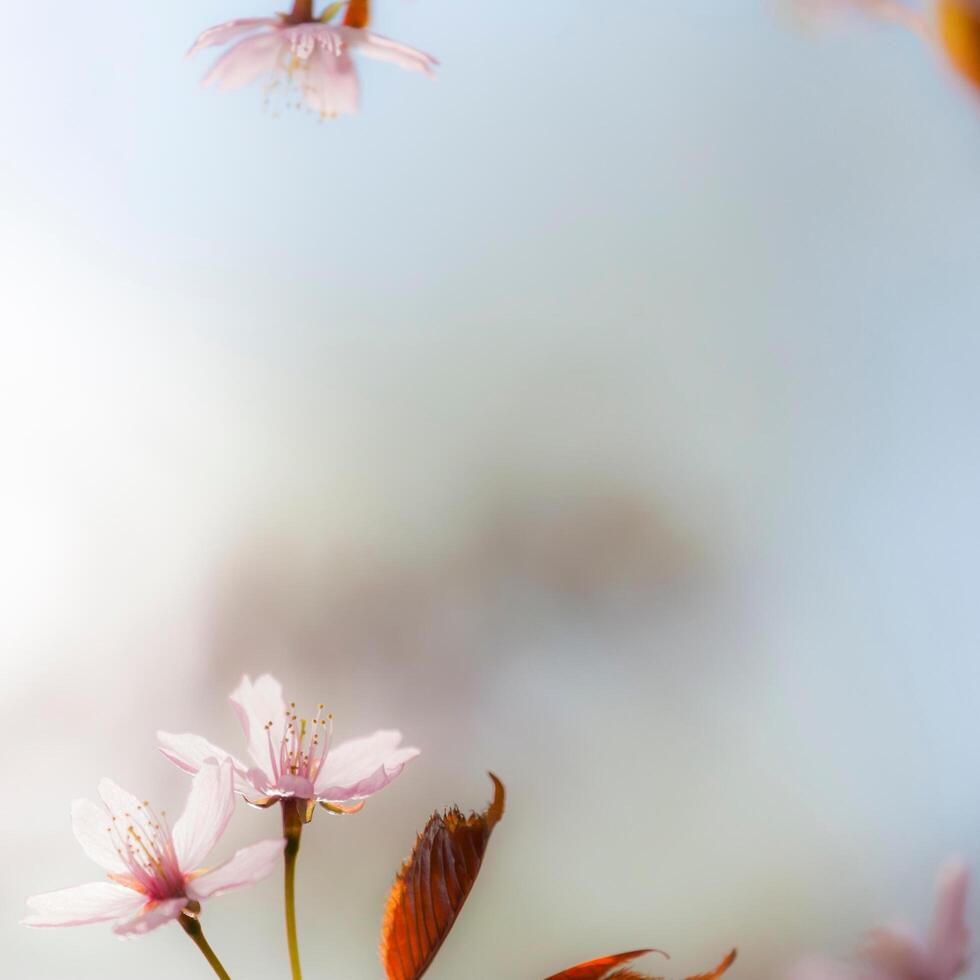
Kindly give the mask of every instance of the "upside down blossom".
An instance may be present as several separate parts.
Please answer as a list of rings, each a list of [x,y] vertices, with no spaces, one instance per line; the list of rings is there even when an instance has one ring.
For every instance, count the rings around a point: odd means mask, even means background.
[[[185,809],[171,829],[163,812],[158,816],[151,807],[106,778],[99,783],[100,805],[86,799],[75,800],[71,808],[73,832],[86,854],[106,871],[108,879],[28,898],[29,914],[21,923],[33,927],[63,927],[110,921],[118,922],[114,930],[119,935],[144,934],[178,917],[187,906],[263,879],[274,869],[282,854],[286,840],[281,838],[264,840],[237,851],[228,861],[209,869],[200,867],[227,826],[235,805],[232,765],[208,763],[195,775]]]
[[[189,57],[206,48],[234,43],[218,60],[204,78],[204,84],[216,84],[222,91],[241,88],[263,77],[268,78],[271,87],[282,81],[295,86],[303,102],[318,115],[326,118],[358,111],[360,89],[357,70],[352,57],[354,51],[373,59],[392,63],[404,69],[432,76],[436,61],[429,54],[373,33],[365,28],[341,24],[334,25],[315,21],[292,23],[282,16],[233,20],[204,31],[189,51]]]
[[[357,805],[389,784],[419,752],[417,748],[401,747],[402,733],[387,729],[331,747],[332,715],[325,715],[322,703],[308,720],[297,716],[295,703],[286,704],[279,681],[265,674],[254,682],[246,675],[229,698],[245,733],[251,766],[198,735],[157,732],[162,753],[184,771],[193,773],[213,759],[232,765],[235,790],[253,804],[264,806],[288,798],[321,803],[328,809],[340,810]]]
[[[970,933],[965,923],[966,902],[970,876],[967,866],[960,861],[951,862],[941,871],[932,923],[925,939],[912,931],[896,927],[884,927],[873,930],[867,937],[856,961],[852,963],[839,963],[816,958],[804,961],[791,972],[789,980],[953,980],[967,969]]]

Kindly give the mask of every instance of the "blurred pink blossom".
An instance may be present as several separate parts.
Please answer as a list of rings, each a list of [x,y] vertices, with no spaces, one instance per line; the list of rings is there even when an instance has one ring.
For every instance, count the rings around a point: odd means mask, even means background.
[[[869,933],[855,962],[843,963],[817,958],[805,959],[790,972],[789,980],[953,980],[967,969],[970,933],[965,923],[965,910],[970,875],[968,867],[960,861],[951,861],[940,873],[933,919],[928,935],[924,939],[912,931],[897,927],[880,927]]]
[[[318,115],[327,117],[356,112],[359,105],[359,79],[352,57],[355,50],[368,57],[432,76],[436,60],[424,52],[380,36],[360,27],[316,22],[291,23],[287,18],[274,17],[233,20],[204,31],[189,51],[189,57],[206,48],[236,42],[218,60],[204,78],[204,84],[215,83],[222,90],[236,89],[268,76],[272,87],[285,78],[287,84],[295,84],[303,102]]]
[[[162,814],[158,817],[151,807],[106,778],[99,785],[100,805],[83,798],[72,803],[72,826],[77,840],[87,855],[108,872],[109,879],[28,898],[29,914],[21,923],[33,927],[71,926],[116,920],[115,933],[122,935],[144,934],[176,918],[189,905],[260,880],[271,872],[279,860],[286,842],[282,838],[261,841],[238,851],[230,860],[209,870],[199,868],[227,826],[235,805],[231,763],[204,765],[194,779],[185,809],[171,830]]]
[[[197,772],[206,762],[217,760],[232,764],[235,790],[251,802],[266,805],[279,799],[290,798],[319,802],[337,809],[363,800],[387,786],[420,751],[415,748],[399,747],[403,736],[396,730],[379,730],[373,734],[331,747],[332,715],[324,716],[322,703],[311,720],[297,718],[294,702],[287,707],[279,681],[265,674],[254,682],[246,675],[230,699],[245,733],[252,767],[197,735],[157,732],[162,753],[186,772]]]

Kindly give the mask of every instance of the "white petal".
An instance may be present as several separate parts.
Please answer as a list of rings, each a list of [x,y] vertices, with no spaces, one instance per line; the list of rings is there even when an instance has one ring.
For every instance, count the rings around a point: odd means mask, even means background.
[[[247,777],[248,767],[234,756],[200,736],[192,734],[184,734],[178,735],[158,730],[157,737],[162,754],[184,771],[193,774],[199,771],[203,765],[210,761],[220,762],[230,760],[235,770],[235,778],[236,792],[243,793],[251,792],[253,788],[251,782]]]
[[[105,808],[87,799],[77,799],[71,805],[72,828],[76,838],[87,856],[109,872],[123,873],[127,871],[127,867],[118,854],[111,832],[111,817]]]
[[[145,896],[134,890],[109,882],[97,882],[31,897],[26,901],[30,913],[21,924],[33,927],[56,927],[73,926],[118,919],[131,914],[145,903]]]
[[[226,91],[243,87],[277,68],[283,51],[283,39],[280,32],[276,32],[247,38],[226,51],[212,67],[203,80],[205,85],[217,83],[219,88]]]
[[[416,748],[398,748],[402,738],[400,731],[382,730],[372,735],[343,743],[330,751],[324,765],[318,774],[315,784],[317,799],[333,802],[343,802],[365,798],[380,790],[400,774],[405,764],[420,753]]]
[[[281,775],[273,791],[279,795],[296,797],[300,799],[309,800],[314,798],[314,791],[313,784],[308,778],[288,773]]]
[[[295,77],[303,95],[304,101],[318,115],[332,117],[348,113],[354,113],[358,110],[360,98],[360,87],[356,68],[347,49],[338,54],[330,50],[317,48],[308,59],[302,71],[298,72]]]
[[[247,675],[243,677],[238,687],[229,697],[248,742],[249,753],[256,764],[272,778],[270,754],[270,739],[277,752],[285,727],[286,706],[283,698],[281,684],[268,674],[261,676],[253,683]],[[272,727],[268,732],[265,726],[271,722]]]
[[[137,915],[125,922],[115,927],[114,932],[121,936],[132,936],[145,934],[177,918],[182,910],[187,904],[188,898],[183,897],[147,904]]]
[[[153,837],[153,831],[152,822],[149,817],[142,802],[131,793],[121,788],[110,779],[105,778],[100,781],[98,788],[99,794],[109,813],[121,826],[121,832],[125,835],[126,827],[130,825],[138,828],[144,836]]]
[[[216,896],[225,892],[254,883],[264,878],[273,871],[280,861],[286,841],[282,839],[263,840],[238,851],[227,862],[192,879],[187,886],[188,896],[199,900]]]
[[[970,940],[970,931],[966,925],[965,909],[970,878],[970,869],[963,861],[954,860],[947,864],[941,871],[934,915],[929,938],[929,956],[933,976],[942,980],[952,980],[962,972],[966,965]]]
[[[373,59],[394,64],[406,70],[421,72],[431,77],[434,73],[433,69],[438,63],[434,57],[422,51],[365,30],[350,28],[340,28],[344,31],[345,39],[350,46],[355,48],[364,55]]]
[[[195,870],[211,850],[224,831],[234,811],[235,801],[232,763],[226,760],[220,764],[212,762],[206,763],[194,777],[185,809],[173,828],[173,841],[180,868],[186,873]]]
[[[188,58],[204,48],[223,45],[261,27],[267,27],[278,28],[281,22],[276,18],[242,18],[224,23],[208,29],[201,33],[188,53]]]

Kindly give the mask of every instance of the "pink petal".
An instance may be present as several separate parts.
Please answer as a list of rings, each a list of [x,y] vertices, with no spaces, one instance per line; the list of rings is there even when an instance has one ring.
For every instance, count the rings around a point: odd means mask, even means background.
[[[153,903],[147,903],[137,915],[125,922],[115,927],[114,932],[121,936],[143,935],[177,918],[189,900],[185,896]]]
[[[313,784],[308,778],[287,773],[281,775],[274,790],[283,795],[293,796],[302,799],[309,800],[314,798],[314,791]]]
[[[272,744],[277,752],[285,729],[286,717],[286,706],[283,698],[281,684],[268,674],[259,677],[253,684],[248,675],[244,676],[238,687],[229,697],[248,742],[249,754],[258,766],[274,781],[270,758],[270,735]],[[267,732],[266,725],[271,722],[273,727]]]
[[[965,911],[970,875],[969,867],[961,861],[953,861],[941,870],[935,910],[928,943],[928,955],[932,969],[930,976],[936,980],[951,980],[966,969],[970,932],[965,923]]]
[[[138,828],[144,836],[153,837],[152,822],[142,803],[137,797],[115,784],[111,779],[103,778],[98,785],[98,792],[109,814],[120,823],[124,835],[127,825],[132,825]]]
[[[227,22],[208,29],[201,33],[189,51],[187,57],[192,56],[207,47],[223,45],[261,27],[279,28],[280,22],[278,18],[243,18]]]
[[[232,755],[200,736],[192,734],[179,735],[158,731],[157,736],[161,753],[181,769],[191,774],[197,773],[208,761],[220,762],[231,761],[235,771],[236,792],[243,793],[251,792],[253,787],[247,775],[248,767]]]
[[[368,31],[352,28],[340,28],[348,45],[358,50],[366,56],[376,60],[392,63],[406,70],[421,72],[431,77],[434,75],[433,69],[438,63],[436,59],[427,53]]]
[[[196,877],[188,883],[187,890],[190,897],[200,900],[216,896],[225,892],[254,883],[264,878],[274,870],[281,858],[286,841],[282,839],[272,839],[262,841],[239,850],[225,863]]]
[[[357,72],[349,53],[343,49],[338,55],[331,50],[317,48],[311,54],[305,64],[304,70],[296,76],[305,102],[313,111],[322,116],[333,117],[348,113],[354,113],[359,109],[360,89]]]
[[[922,980],[929,976],[924,948],[914,935],[895,928],[879,928],[869,933],[861,953],[862,958],[874,969],[895,980]]]
[[[325,762],[316,779],[315,786],[317,799],[340,803],[365,798],[380,790],[398,776],[407,762],[419,755],[417,748],[398,748],[403,735],[397,730],[381,730],[369,736],[345,742],[330,751]]]
[[[283,40],[279,31],[273,34],[265,34],[243,40],[225,52],[212,67],[202,80],[205,86],[216,82],[220,90],[227,91],[241,88],[272,72],[278,68],[284,52]]]
[[[226,828],[234,810],[235,801],[232,763],[227,760],[219,764],[212,762],[206,763],[194,777],[190,793],[183,814],[173,827],[173,841],[180,869],[186,873],[195,870],[210,852]]]
[[[71,805],[72,828],[76,838],[87,856],[107,871],[115,873],[124,873],[129,869],[119,856],[111,835],[111,818],[104,807],[98,805],[87,799],[77,799]]]
[[[93,883],[31,897],[26,901],[30,913],[21,924],[33,927],[59,927],[74,926],[118,919],[131,914],[144,904],[145,896],[131,889],[109,882]]]

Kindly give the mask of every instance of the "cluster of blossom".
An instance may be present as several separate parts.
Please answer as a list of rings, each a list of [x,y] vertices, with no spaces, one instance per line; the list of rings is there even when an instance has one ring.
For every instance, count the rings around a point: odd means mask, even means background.
[[[333,746],[331,717],[321,704],[306,718],[298,716],[296,703],[285,701],[280,683],[267,674],[253,682],[246,676],[229,698],[247,739],[247,763],[197,734],[157,733],[161,753],[193,778],[184,813],[172,824],[152,807],[105,778],[99,785],[100,804],[78,799],[71,806],[72,828],[81,847],[106,872],[104,880],[30,898],[25,926],[54,927],[113,921],[117,935],[140,935],[177,920],[220,978],[230,976],[205,938],[201,924],[202,903],[225,892],[262,880],[283,861],[287,942],[292,980],[301,980],[294,897],[295,866],[302,832],[319,807],[332,814],[351,814],[392,781],[419,752],[401,745],[401,733],[387,729]],[[388,980],[418,980],[427,971],[453,925],[477,877],[492,830],[504,814],[505,787],[493,774],[494,799],[485,812],[464,817],[457,808],[434,814],[396,878],[383,919],[381,957]],[[797,964],[786,980],[955,980],[967,968],[970,934],[964,921],[970,872],[957,860],[942,870],[932,925],[926,939],[894,928],[875,930],[852,962],[813,957]],[[202,866],[229,823],[239,796],[252,807],[281,809],[282,835],[239,849],[229,860],[212,867]],[[555,975],[548,980],[646,980],[624,964],[655,950],[637,950],[592,960]],[[719,980],[737,957],[733,949],[714,970],[689,980]]]
[[[296,94],[297,102],[324,118],[358,111],[360,84],[352,55],[355,51],[366,57],[392,63],[404,69],[432,76],[437,61],[427,53],[371,32],[369,0],[350,0],[344,3],[332,3],[317,15],[312,0],[295,0],[291,13],[268,17],[237,19],[206,30],[198,38],[188,54],[193,55],[207,48],[234,43],[217,61],[205,77],[205,84],[213,83],[223,90],[237,89],[263,78],[267,79],[268,92],[280,86]]]
[[[302,827],[311,820],[318,805],[332,814],[356,813],[368,798],[392,782],[420,751],[401,746],[402,734],[388,729],[332,746],[332,718],[321,704],[309,719],[298,717],[295,703],[285,703],[280,683],[266,674],[253,683],[247,675],[229,698],[246,736],[249,764],[198,735],[158,732],[161,753],[193,778],[184,812],[172,825],[162,813],[106,778],[98,785],[101,805],[85,799],[73,802],[71,812],[73,832],[86,854],[106,871],[105,880],[29,898],[25,926],[56,927],[115,921],[118,935],[141,935],[176,919],[197,944],[220,976],[228,976],[204,938],[200,922],[201,904],[206,900],[265,878],[285,856],[287,880],[287,931],[294,976],[299,975],[293,894],[293,872]],[[244,847],[223,863],[208,869],[201,866],[229,824],[238,796],[255,807],[282,806],[283,835]]]

